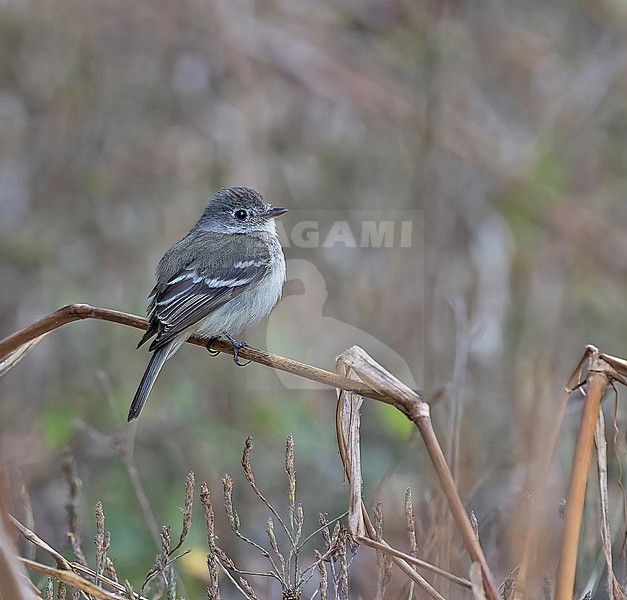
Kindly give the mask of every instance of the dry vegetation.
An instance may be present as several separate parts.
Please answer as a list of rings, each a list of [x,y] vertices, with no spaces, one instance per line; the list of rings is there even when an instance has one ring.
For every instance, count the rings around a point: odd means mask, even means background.
[[[541,593],[550,598],[552,578],[538,561],[538,553],[555,543],[555,530],[545,528],[546,515],[557,509],[547,487],[548,477],[569,397],[575,393],[585,397],[565,507],[555,584],[556,600],[567,600],[573,596],[583,512],[593,441],[596,445],[600,505],[601,545],[606,573],[605,591],[611,598],[625,596],[613,556],[613,540],[609,506],[607,446],[601,402],[608,386],[627,385],[627,360],[602,354],[589,345],[568,381],[546,440],[540,440],[537,462],[528,465],[525,489],[529,499],[523,519],[511,514],[511,523],[522,531],[520,561],[498,587],[480,542],[479,524],[474,512],[467,513],[448,464],[457,462],[453,451],[446,458],[432,426],[430,406],[419,394],[394,377],[356,345],[336,358],[337,374],[249,347],[241,349],[242,358],[319,383],[337,386],[339,394],[336,412],[337,442],[346,480],[349,484],[347,526],[337,523],[331,536],[327,515],[319,513],[320,528],[302,540],[305,514],[301,503],[296,504],[296,476],[293,436],[288,436],[285,455],[289,519],[283,519],[256,483],[251,462],[253,438],[247,437],[241,462],[247,484],[269,513],[266,527],[269,549],[242,533],[240,518],[233,501],[233,479],[227,473],[222,480],[227,523],[238,539],[249,545],[268,563],[269,572],[238,567],[218,542],[215,513],[207,483],[201,485],[200,499],[207,528],[209,584],[206,597],[216,600],[222,597],[221,572],[237,591],[247,599],[259,598],[248,578],[267,578],[277,584],[283,599],[327,598],[331,587],[334,598],[349,599],[350,588],[349,569],[359,544],[375,549],[377,569],[376,598],[385,598],[394,565],[409,579],[400,593],[413,598],[416,588],[435,600],[458,596],[458,589],[471,591],[474,599],[506,600]],[[383,510],[379,501],[372,510],[372,520],[362,498],[361,411],[364,396],[394,407],[411,421],[419,431],[440,485],[433,491],[446,501],[446,511],[428,525],[446,546],[442,565],[419,558],[411,490],[405,492],[404,512],[409,553],[390,546],[383,538]],[[191,528],[195,475],[190,473],[186,481],[182,531],[177,544],[173,548],[169,525],[160,528],[160,552],[137,593],[126,578],[123,586],[112,561],[107,557],[111,537],[104,527],[103,503],[96,503],[95,570],[88,568],[81,541],[77,503],[82,484],[75,472],[73,458],[67,455],[64,466],[70,490],[68,539],[77,562],[72,564],[27,527],[10,515],[6,516],[28,541],[57,560],[56,570],[24,557],[21,565],[50,576],[44,590],[48,598],[55,592],[51,577],[57,580],[56,598],[66,598],[66,585],[93,598],[146,598],[149,589],[152,598],[181,598],[174,564]],[[0,377],[19,364],[46,334],[77,319],[95,318],[145,329],[147,322],[134,316],[84,305],[71,305],[52,314],[0,342]],[[17,591],[21,577],[10,540],[0,538],[0,562],[11,580],[12,595],[30,597],[33,591]],[[307,542],[321,532],[326,549],[315,552],[315,560],[304,569],[301,554]],[[146,524],[154,521],[143,487],[131,463],[128,470],[145,513]],[[213,353],[234,351],[228,342],[220,341],[211,344]],[[27,519],[33,521],[30,499],[24,486],[22,492]],[[454,574],[470,561],[468,580]],[[316,571],[320,580],[312,592],[305,591]],[[465,551],[451,543],[456,531]],[[267,586],[265,596],[278,596],[279,590]],[[282,551],[277,536],[277,527],[287,548]],[[419,573],[422,569],[434,577],[433,583]],[[203,339],[191,338],[192,344],[205,345]]]
[[[627,14],[621,2],[343,2],[206,0],[105,3],[94,0],[23,1],[0,4],[0,339],[17,332],[63,305],[80,302],[142,315],[156,261],[194,222],[211,192],[222,185],[249,185],[291,211],[283,218],[290,282],[271,318],[248,337],[263,365],[266,351],[326,370],[326,385],[254,364],[237,370],[227,358],[186,346],[166,367],[137,426],[127,427],[124,416],[147,359],[132,328],[90,319],[52,331],[0,380],[0,506],[50,547],[19,541],[19,555],[71,579],[66,563],[104,590],[139,592],[148,570],[157,568],[145,591],[148,598],[176,583],[176,597],[203,598],[211,584],[205,557],[217,548],[242,571],[274,570],[262,553],[238,541],[222,502],[224,473],[232,473],[240,533],[265,548],[275,563],[275,576],[249,580],[259,599],[293,589],[308,566],[316,565],[303,597],[341,597],[343,572],[348,569],[351,598],[425,596],[398,561],[410,564],[448,600],[480,593],[469,532],[473,525],[495,581],[504,597],[523,579],[530,599],[554,595],[576,559],[576,596],[623,597],[627,579],[623,483],[625,413],[618,390],[604,393],[605,443],[598,429],[594,485],[584,486],[598,406],[583,410],[592,349],[581,369],[575,368],[588,343],[613,356],[627,356],[627,184]],[[407,416],[373,392],[361,408],[361,490],[346,481],[347,456],[338,454],[335,357],[356,343],[429,402],[433,426],[469,523],[462,525],[427,446]],[[161,525],[178,523],[186,473],[191,471],[210,489],[217,541],[213,547],[199,514],[212,511],[195,496],[193,525],[178,551]],[[280,454],[290,433],[295,441],[304,539],[320,530],[304,547],[292,543],[295,532]],[[410,244],[363,248],[360,225],[387,222],[412,224]],[[237,466],[246,437],[255,438],[255,482],[268,504],[262,503]],[[352,549],[362,497],[372,521],[371,548]],[[13,598],[23,584],[11,556],[2,556],[2,592]],[[348,222],[357,244],[325,244],[335,224]],[[602,354],[604,383],[620,381],[621,365]],[[63,593],[30,570],[38,594],[61,597]],[[270,504],[287,528],[273,516],[278,553],[266,532]],[[462,584],[415,565],[416,558],[464,580]],[[304,244],[303,224],[314,222],[319,238]],[[281,559],[294,565],[296,548],[300,570],[284,578]],[[0,534],[1,546],[19,539],[9,524]],[[242,597],[223,577],[222,598]],[[575,525],[587,488],[580,537]],[[394,554],[376,545],[380,539],[406,556]],[[118,572],[121,588],[102,585]],[[73,456],[71,475],[64,473],[64,456]],[[328,529],[320,529],[318,514],[328,514]],[[613,572],[606,568],[611,547]]]

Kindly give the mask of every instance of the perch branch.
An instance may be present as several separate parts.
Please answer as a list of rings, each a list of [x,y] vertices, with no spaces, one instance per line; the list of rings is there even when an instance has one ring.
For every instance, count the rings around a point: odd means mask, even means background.
[[[2,364],[21,348],[34,343],[44,335],[68,323],[86,319],[95,319],[113,322],[145,330],[148,324],[144,318],[124,312],[81,304],[74,304],[63,307],[0,341],[0,374],[2,370]],[[329,371],[250,347],[244,347],[239,350],[239,357],[335,388],[356,392],[363,396],[383,402],[390,402],[383,396],[375,392],[370,388]],[[233,349],[231,343],[220,338],[211,344],[211,348],[224,353],[233,354]],[[207,340],[193,335],[186,342],[201,346],[207,346]]]

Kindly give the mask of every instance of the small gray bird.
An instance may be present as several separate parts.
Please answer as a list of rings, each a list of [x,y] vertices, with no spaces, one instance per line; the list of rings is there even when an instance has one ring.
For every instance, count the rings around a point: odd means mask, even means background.
[[[168,250],[158,264],[156,271],[156,284],[148,299],[148,328],[137,347],[156,335],[149,347],[152,355],[129,410],[128,422],[138,417],[163,365],[193,333],[211,340],[224,336],[234,344],[234,361],[239,364],[237,351],[244,345],[230,337],[246,328],[253,327],[270,312],[279,299],[286,276],[285,258],[277,235],[274,218],[287,212],[286,208],[269,206],[257,191],[244,187],[222,188],[212,196],[202,216],[187,235]]]

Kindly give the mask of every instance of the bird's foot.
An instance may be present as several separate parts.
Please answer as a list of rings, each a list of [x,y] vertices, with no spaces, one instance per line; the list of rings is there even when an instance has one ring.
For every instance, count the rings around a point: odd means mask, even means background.
[[[213,349],[211,346],[212,343],[218,339],[217,337],[213,337],[208,340],[206,345],[206,349],[207,349],[211,356],[216,356],[220,354],[221,353],[217,350]]]
[[[251,346],[244,342],[237,341],[231,336],[227,333],[223,334],[233,346],[233,360],[237,366],[244,366],[248,365],[251,361],[249,360],[245,362],[240,362],[239,357],[239,350],[242,348],[250,348]]]

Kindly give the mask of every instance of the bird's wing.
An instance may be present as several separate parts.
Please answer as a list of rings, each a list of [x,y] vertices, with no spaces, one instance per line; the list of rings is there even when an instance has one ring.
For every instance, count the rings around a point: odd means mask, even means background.
[[[149,309],[148,314],[150,325],[140,344],[156,333],[157,336],[150,346],[151,351],[162,347],[183,331],[197,323],[214,311],[242,293],[258,284],[267,273],[268,265],[262,258],[237,262],[227,268],[215,271],[210,275],[202,274],[195,270],[184,270],[169,280],[162,290],[155,288],[149,299]]]

